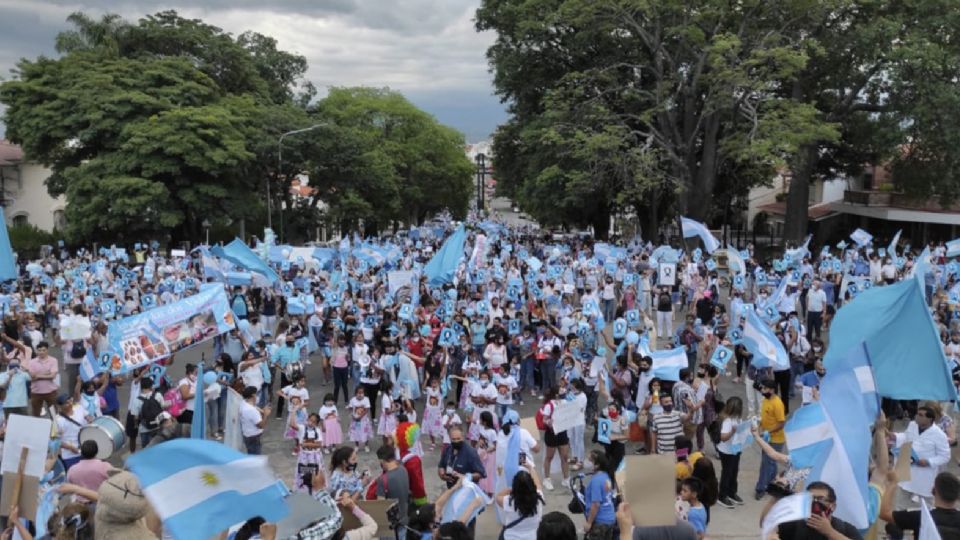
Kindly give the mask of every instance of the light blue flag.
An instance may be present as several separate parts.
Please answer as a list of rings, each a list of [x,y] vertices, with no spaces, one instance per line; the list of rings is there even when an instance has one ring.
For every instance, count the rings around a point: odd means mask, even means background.
[[[869,502],[868,471],[872,441],[870,430],[879,411],[879,400],[865,347],[861,346],[853,349],[843,362],[830,369],[820,385],[820,404],[831,427],[833,443],[828,451],[816,461],[807,479],[807,483],[820,480],[834,487],[837,495],[837,507],[835,515],[861,529],[866,529],[869,525],[867,506]]]
[[[776,370],[781,370],[789,367],[789,357],[783,345],[770,328],[761,321],[754,310],[748,310],[743,314],[745,320],[742,335],[742,343],[754,356],[752,363],[755,367],[772,367]]]
[[[684,238],[700,237],[708,253],[712,253],[720,247],[720,243],[712,234],[706,226],[702,223],[686,217],[681,217],[682,233]]]
[[[730,447],[733,454],[737,454],[741,453],[744,447],[749,447],[753,441],[753,436],[751,431],[752,425],[752,421],[748,419],[742,421],[738,424],[734,434],[729,441]]]
[[[279,277],[273,269],[241,240],[236,238],[224,247],[217,246],[211,247],[211,252],[221,258],[227,260],[240,267],[257,274],[263,278],[271,286],[279,280]]]
[[[204,362],[199,362],[197,368],[197,379],[195,391],[195,401],[196,405],[193,414],[191,426],[191,438],[202,440],[206,438],[206,422],[205,415],[206,409],[203,396],[204,388]]]
[[[474,499],[480,499],[483,503],[475,508],[469,518],[463,522],[468,523],[471,521],[491,502],[491,498],[484,493],[482,489],[472,480],[472,475],[465,475],[461,487],[452,493],[443,509],[441,523],[446,523],[460,520],[462,516]]]
[[[791,463],[794,468],[800,469],[814,467],[821,459],[827,455],[833,445],[833,430],[820,402],[814,402],[802,407],[794,412],[787,421],[784,429]]]
[[[945,244],[946,250],[946,257],[954,257],[960,255],[960,238],[949,241]]]
[[[503,467],[503,473],[506,486],[511,486],[515,475],[519,472],[519,456],[521,449],[521,431],[519,414],[512,409],[508,409],[502,420],[502,424],[511,424],[511,431],[508,439],[506,457]]]
[[[809,234],[802,246],[793,249],[785,250],[785,258],[789,259],[791,262],[796,263],[800,262],[805,256],[809,256],[811,254],[809,250],[809,244],[813,235]]]
[[[932,271],[931,258],[929,247],[925,247],[915,261],[913,266],[909,274],[909,278],[915,276],[919,278],[922,284],[926,275]]]
[[[178,540],[205,540],[235,525],[258,515],[269,522],[277,522],[289,513],[283,490],[269,464],[266,456],[248,456],[217,442],[188,438],[178,438],[146,449],[129,456],[126,462],[127,466],[139,480],[142,490],[162,521],[165,528]]]
[[[452,282],[458,265],[464,253],[464,245],[467,235],[462,223],[451,236],[447,238],[439,250],[424,267],[423,272],[427,278],[429,286],[436,287]]]
[[[650,352],[652,363],[651,367],[653,376],[662,380],[675,381],[679,381],[679,374],[680,370],[688,367],[688,361],[686,353],[683,347],[679,347],[671,349]]]
[[[872,240],[872,235],[866,231],[858,227],[854,232],[850,234],[850,237],[858,246],[863,247],[869,244]]]
[[[894,236],[891,241],[886,250],[887,254],[894,260],[897,256],[896,248],[902,233],[902,229],[900,229]]]
[[[0,209],[0,223],[5,224],[0,229],[0,281],[16,280],[18,277],[17,267],[14,261],[13,251],[10,242],[6,225],[5,218],[2,207]]]
[[[86,353],[82,359],[79,368],[79,373],[83,382],[89,381],[102,372],[100,364],[96,359],[93,349],[90,347],[86,347]]]
[[[224,271],[221,264],[209,251],[206,247],[200,247],[199,249],[201,256],[201,264],[204,278],[208,278],[221,282],[225,280]]]
[[[837,313],[831,326],[831,342],[824,359],[828,374],[835,366],[844,364],[854,347],[864,343],[872,365],[878,391],[881,396],[900,400],[921,399],[952,401],[956,399],[956,393],[937,331],[925,302],[923,290],[918,280],[908,279],[888,286],[871,288],[843,306]]]

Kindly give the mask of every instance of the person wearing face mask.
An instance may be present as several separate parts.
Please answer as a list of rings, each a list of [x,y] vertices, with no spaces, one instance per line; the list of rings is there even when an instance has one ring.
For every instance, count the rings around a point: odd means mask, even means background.
[[[59,408],[59,413],[56,417],[57,430],[60,440],[60,456],[67,471],[81,459],[80,451],[79,432],[87,423],[85,411],[75,405],[74,400],[71,396],[64,394],[57,398],[57,404]]]
[[[776,393],[777,383],[771,379],[766,379],[761,382],[761,392],[764,398],[761,407],[759,427],[764,433],[769,434],[769,445],[777,452],[781,452],[786,442],[784,428],[786,419],[784,405],[780,398]],[[777,465],[773,458],[769,457],[766,452],[762,456],[761,464],[755,491],[755,497],[758,501],[766,493],[767,487],[777,474]]]
[[[30,381],[30,376],[28,372],[22,369],[19,359],[14,359],[9,362],[6,371],[0,374],[0,388],[4,389],[6,393],[3,403],[3,412],[8,421],[11,414],[27,415],[28,411],[27,407],[28,401],[28,385]]]
[[[778,525],[776,529],[777,537],[785,539],[831,540],[858,539],[863,538],[853,525],[837,518],[833,515],[837,505],[836,493],[830,485],[819,481],[815,481],[806,486],[806,490],[812,497],[812,507],[810,517],[805,520],[797,520],[785,522]],[[766,516],[761,515],[761,520]]]
[[[438,467],[438,475],[446,484],[448,488],[456,484],[460,477],[470,474],[475,483],[485,477],[485,468],[476,451],[472,446],[466,444],[464,430],[459,426],[453,426],[448,431],[451,446],[444,448]]]
[[[818,340],[821,336],[821,331],[823,323],[823,315],[827,302],[826,292],[822,289],[820,280],[814,280],[812,284],[812,289],[807,292],[806,298],[807,320],[807,339],[812,341],[815,336]]]
[[[336,497],[339,492],[345,494],[354,500],[359,501],[363,494],[363,482],[369,474],[366,470],[361,474],[357,472],[358,464],[358,457],[355,449],[347,446],[343,446],[334,451],[331,457],[327,485],[327,489],[330,494]]]
[[[805,406],[815,401],[819,401],[819,387],[822,380],[826,373],[822,360],[819,359],[814,362],[814,370],[805,373],[797,379],[797,384],[801,389],[801,396],[802,402],[801,406]]]
[[[493,416],[496,412],[496,401],[498,394],[497,389],[492,385],[489,373],[484,371],[480,373],[479,377],[476,383],[471,383],[470,398],[473,405],[473,410],[468,438],[472,441],[478,440],[481,429],[480,415],[484,412],[488,412]]]
[[[912,455],[910,470],[910,479],[900,482],[900,488],[912,496],[914,503],[920,498],[927,499],[927,503],[931,504],[931,496],[934,480],[941,468],[949,462],[951,454],[947,436],[936,423],[936,413],[931,407],[923,405],[918,408],[913,421],[909,424],[904,432],[888,434],[888,445],[898,449],[906,442],[912,442]]]

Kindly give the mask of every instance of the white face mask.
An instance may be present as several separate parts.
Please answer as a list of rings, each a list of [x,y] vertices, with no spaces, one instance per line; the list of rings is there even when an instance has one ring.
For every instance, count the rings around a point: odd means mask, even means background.
[[[446,414],[451,415],[453,415],[455,411],[454,409],[448,409],[450,408],[446,409]]]

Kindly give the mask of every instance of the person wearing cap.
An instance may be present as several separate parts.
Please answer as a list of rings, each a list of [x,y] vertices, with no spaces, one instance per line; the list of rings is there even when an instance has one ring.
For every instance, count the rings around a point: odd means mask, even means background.
[[[782,451],[786,442],[784,430],[786,418],[784,404],[776,392],[777,384],[774,380],[769,378],[761,381],[761,392],[764,398],[761,407],[759,426],[764,438],[769,438],[768,442],[772,448],[778,452]],[[777,463],[765,453],[761,456],[761,465],[755,491],[756,499],[760,500],[766,492],[767,487],[777,474]]]
[[[248,454],[253,455],[257,455],[261,454],[261,437],[263,433],[266,421],[269,416],[271,410],[269,405],[261,409],[255,406],[258,391],[256,387],[249,386],[243,389],[242,395],[244,402],[241,406],[239,416],[242,437]]]
[[[181,427],[175,418],[169,412],[165,411],[158,415],[156,421],[160,428],[151,434],[153,435],[149,443],[145,448],[155,446],[164,442],[177,438],[181,436]]]
[[[59,413],[56,418],[57,430],[60,440],[60,456],[67,471],[81,459],[79,436],[80,431],[87,423],[85,411],[81,408],[75,406],[73,398],[66,393],[57,398]]]

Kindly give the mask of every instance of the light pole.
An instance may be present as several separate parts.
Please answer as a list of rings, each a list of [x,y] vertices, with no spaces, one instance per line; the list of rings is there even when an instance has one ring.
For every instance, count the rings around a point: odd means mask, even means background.
[[[321,123],[305,128],[286,132],[280,135],[278,142],[278,168],[277,172],[278,178],[282,177],[282,147],[283,139],[288,136],[306,132],[329,125],[326,123]],[[268,228],[272,228],[272,200],[270,191],[269,178],[267,181],[268,217]],[[281,212],[283,210],[281,206]]]
[[[206,240],[206,245],[209,246],[209,232],[211,225],[210,221],[208,219],[204,219],[201,225],[204,228]]]
[[[486,166],[485,161],[486,157],[484,153],[478,153],[475,158],[477,166],[477,207],[478,213],[482,212],[484,205],[484,185],[486,170]]]

